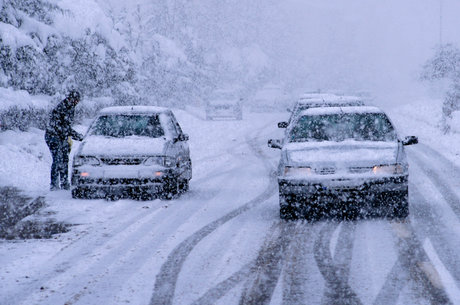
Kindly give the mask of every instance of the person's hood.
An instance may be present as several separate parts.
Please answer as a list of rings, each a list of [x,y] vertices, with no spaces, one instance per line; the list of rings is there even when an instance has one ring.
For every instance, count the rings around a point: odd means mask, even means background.
[[[153,156],[162,155],[168,142],[166,138],[163,137],[157,138],[135,136],[119,138],[100,136],[87,136],[80,146],[79,153],[80,155],[91,156]]]

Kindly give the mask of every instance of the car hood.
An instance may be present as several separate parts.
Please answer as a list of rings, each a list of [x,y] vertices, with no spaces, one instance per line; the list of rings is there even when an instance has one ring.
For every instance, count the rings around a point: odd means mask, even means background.
[[[361,141],[354,141],[332,142],[314,142],[288,143],[282,148],[285,152],[288,164],[307,165],[333,165],[337,167],[360,166],[370,166],[396,163],[398,151],[398,145],[397,141],[391,142]]]
[[[99,136],[90,136],[85,138],[80,148],[79,155],[100,156],[145,156],[160,155],[164,154],[165,146],[168,141],[164,138],[154,138],[134,136],[119,138]]]

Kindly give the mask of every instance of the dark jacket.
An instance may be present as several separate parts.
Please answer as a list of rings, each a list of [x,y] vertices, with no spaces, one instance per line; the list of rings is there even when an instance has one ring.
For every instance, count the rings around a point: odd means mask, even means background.
[[[76,140],[82,141],[83,137],[81,134],[72,129],[72,125],[74,118],[75,109],[75,105],[67,99],[64,99],[51,111],[48,124],[46,131],[47,136],[52,137],[56,137],[62,140],[66,140],[69,136]]]

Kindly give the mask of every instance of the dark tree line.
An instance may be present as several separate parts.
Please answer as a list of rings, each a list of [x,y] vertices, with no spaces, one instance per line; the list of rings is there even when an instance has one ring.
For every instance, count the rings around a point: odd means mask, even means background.
[[[422,80],[430,82],[442,81],[446,81],[448,87],[446,92],[444,92],[444,96],[442,110],[442,128],[445,133],[447,133],[451,130],[450,122],[453,112],[460,110],[460,49],[452,44],[445,44],[436,48],[434,56],[427,61],[423,67],[422,75],[421,76]]]

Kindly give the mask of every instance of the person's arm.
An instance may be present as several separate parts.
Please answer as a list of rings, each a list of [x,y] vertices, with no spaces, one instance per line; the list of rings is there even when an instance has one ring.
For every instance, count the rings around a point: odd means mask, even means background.
[[[73,129],[71,129],[71,135],[72,139],[79,141],[82,141],[83,139],[83,135],[77,132]]]

